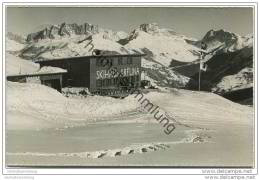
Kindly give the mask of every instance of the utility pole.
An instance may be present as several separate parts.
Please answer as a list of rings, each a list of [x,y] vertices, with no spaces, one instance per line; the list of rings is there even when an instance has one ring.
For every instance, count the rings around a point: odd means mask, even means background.
[[[19,74],[21,74],[21,64],[19,67]]]
[[[200,91],[200,86],[201,72],[201,59],[200,57],[199,70],[199,81],[198,85],[199,83],[198,91]]]
[[[200,53],[200,57],[199,60],[200,58],[199,67],[199,85],[198,89],[200,92],[201,80],[201,69],[203,69],[202,58],[203,60],[206,54],[204,54],[206,49],[207,49],[207,44],[206,44],[203,42],[201,42],[201,49],[205,51],[201,51]]]

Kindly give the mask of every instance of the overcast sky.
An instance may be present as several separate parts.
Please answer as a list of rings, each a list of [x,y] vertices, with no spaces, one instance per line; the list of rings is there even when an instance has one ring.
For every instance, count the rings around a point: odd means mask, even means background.
[[[113,8],[75,7],[19,7],[21,8],[13,7],[7,7],[7,31],[22,34],[27,34],[36,30],[42,25],[51,24],[60,24],[64,22],[69,23],[82,23],[86,22],[98,25],[103,28],[106,28],[114,30],[121,30],[129,32],[143,23],[148,23],[157,22],[160,27],[170,28],[177,32],[190,37],[201,39],[209,29],[223,29],[243,35],[252,33],[253,29],[253,9],[245,7],[223,8],[217,8],[207,7],[203,8],[199,7],[165,7],[159,8],[133,7],[123,8],[121,7]]]

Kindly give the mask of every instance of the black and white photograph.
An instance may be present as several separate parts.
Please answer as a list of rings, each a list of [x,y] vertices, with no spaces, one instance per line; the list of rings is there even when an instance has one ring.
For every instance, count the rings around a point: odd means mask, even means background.
[[[252,169],[256,167],[255,145],[255,107],[256,103],[255,80],[255,50],[255,6],[227,6],[210,5],[206,6],[167,6],[109,5],[68,5],[6,4],[4,8],[5,24],[3,24],[4,68],[4,80],[5,102],[2,107],[5,114],[4,126],[5,132],[4,166],[8,168],[38,167],[43,168],[71,168],[75,167],[86,168],[104,168],[241,168]]]

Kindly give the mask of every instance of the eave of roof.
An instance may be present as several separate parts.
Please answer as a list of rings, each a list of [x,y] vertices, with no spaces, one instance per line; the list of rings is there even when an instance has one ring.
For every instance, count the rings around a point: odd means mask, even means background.
[[[69,60],[73,60],[82,58],[86,58],[101,57],[118,57],[123,56],[125,57],[128,56],[126,57],[130,56],[134,57],[138,56],[136,57],[141,56],[146,56],[146,54],[105,54],[107,55],[102,55],[96,56],[98,55],[84,56],[69,57],[63,58],[51,59],[39,60],[34,62],[37,63],[45,62],[49,61],[47,62],[52,61],[56,61]]]

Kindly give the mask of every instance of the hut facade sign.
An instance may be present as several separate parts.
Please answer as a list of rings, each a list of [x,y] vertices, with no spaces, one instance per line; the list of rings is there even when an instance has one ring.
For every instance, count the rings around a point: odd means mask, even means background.
[[[110,94],[116,94],[124,91],[126,92],[132,87],[139,87],[141,78],[141,58],[145,54],[108,54],[106,55],[98,56],[94,55],[90,56],[84,56],[64,58],[60,59],[46,60],[37,61],[40,65],[40,67],[48,66],[61,68],[67,70],[67,73],[63,75],[63,79],[62,84],[63,87],[79,87],[83,88],[87,87],[91,93],[96,94],[94,93],[105,95]],[[120,81],[121,77],[123,77],[124,81]]]
[[[101,79],[114,78],[118,77],[118,76],[121,72],[121,76],[125,77],[129,76],[133,76],[138,75],[140,74],[140,70],[139,67],[130,67],[132,68],[126,67],[128,68],[115,69],[113,68],[108,70],[104,69],[102,70],[96,71],[96,79]]]

